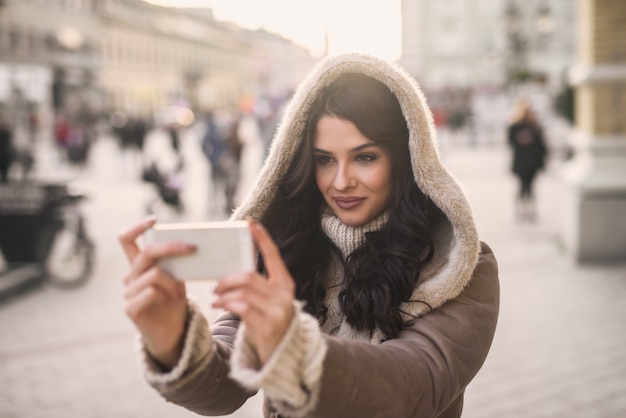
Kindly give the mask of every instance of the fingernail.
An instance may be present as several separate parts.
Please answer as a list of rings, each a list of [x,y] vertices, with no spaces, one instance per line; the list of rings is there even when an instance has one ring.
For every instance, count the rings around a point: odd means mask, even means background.
[[[156,219],[156,215],[152,214],[154,215],[150,215],[143,220],[143,224],[148,225],[156,222],[157,218]]]
[[[191,251],[196,249],[197,248],[195,244],[184,242],[178,242],[176,245],[178,249],[182,250],[183,251]]]

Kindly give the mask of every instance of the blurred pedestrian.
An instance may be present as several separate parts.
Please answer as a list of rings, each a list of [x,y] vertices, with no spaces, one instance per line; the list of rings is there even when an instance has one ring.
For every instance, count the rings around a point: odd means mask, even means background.
[[[143,159],[145,139],[148,128],[148,124],[145,117],[139,116],[131,116],[125,115],[121,117],[118,115],[114,129],[120,141],[123,162],[125,171],[129,172],[132,177],[138,176],[138,173],[144,168],[144,157]]]
[[[57,146],[59,151],[65,156],[70,134],[70,125],[68,117],[62,112],[58,112],[55,116],[54,127],[55,142]]]
[[[0,183],[6,183],[9,179],[9,171],[15,157],[15,150],[13,144],[12,125],[10,119],[4,115],[0,115]]]
[[[28,108],[27,120],[28,136],[29,141],[31,147],[35,147],[38,133],[40,128],[39,111],[36,103],[29,103]]]
[[[538,172],[544,168],[547,156],[547,149],[542,128],[529,102],[521,98],[516,104],[512,118],[508,128],[508,142],[512,151],[512,171],[519,181],[519,189],[516,199],[515,215],[518,220],[536,221],[537,211],[533,187]]]
[[[180,136],[179,129],[177,123],[172,123],[167,125],[166,130],[169,136],[170,140],[170,144],[173,151],[177,158],[180,159],[182,158],[181,154],[180,143]]]
[[[69,132],[66,145],[68,161],[73,165],[81,169],[85,169],[87,167],[91,145],[91,139],[88,134],[86,127],[81,121],[72,121],[69,126]]]
[[[301,84],[289,105],[255,187],[230,219],[252,218],[249,230],[260,252],[256,271],[239,272],[221,278],[216,285],[213,307],[226,310],[211,326],[197,303],[187,299],[185,285],[158,267],[163,258],[192,254],[194,247],[183,242],[163,242],[140,247],[135,241],[156,222],[149,219],[127,230],[119,239],[132,265],[124,279],[127,314],[141,333],[146,378],[165,399],[206,416],[231,414],[260,389],[264,392],[264,417],[461,417],[465,389],[484,363],[494,335],[499,309],[498,265],[490,248],[479,240],[470,207],[459,185],[438,159],[430,111],[414,79],[394,65],[366,55],[350,54],[331,57],[320,63]]]
[[[268,110],[264,117],[259,120],[261,129],[260,129],[263,142],[263,161],[267,157],[271,143],[276,131],[284,110],[285,102],[284,100],[279,99],[269,102]]]
[[[254,99],[248,96],[244,96],[240,102],[240,117],[238,122],[237,135],[242,146],[240,164],[240,173],[238,189],[238,193],[239,201],[243,200],[253,187],[254,181],[260,170],[264,158],[265,142],[262,136],[260,122],[255,112],[255,104]]]
[[[242,144],[239,139],[236,119],[223,109],[207,113],[205,130],[202,140],[202,150],[209,163],[211,171],[211,184],[212,192],[210,196],[211,202],[210,207],[215,208],[221,205],[224,210],[222,214],[231,214],[235,206],[235,198],[239,176],[239,170]],[[220,195],[224,197],[223,202]]]

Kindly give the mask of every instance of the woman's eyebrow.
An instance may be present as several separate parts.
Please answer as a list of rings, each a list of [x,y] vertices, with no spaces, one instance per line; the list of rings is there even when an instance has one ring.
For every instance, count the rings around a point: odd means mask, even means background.
[[[374,142],[370,142],[361,145],[354,148],[350,149],[350,152],[353,153],[358,152],[371,147],[378,147],[380,146],[376,143]]]
[[[348,151],[351,153],[355,153],[371,147],[380,147],[380,145],[376,143],[372,142],[370,143],[366,143],[353,148]],[[313,148],[313,152],[323,154],[327,154],[331,156],[332,152],[318,148]]]

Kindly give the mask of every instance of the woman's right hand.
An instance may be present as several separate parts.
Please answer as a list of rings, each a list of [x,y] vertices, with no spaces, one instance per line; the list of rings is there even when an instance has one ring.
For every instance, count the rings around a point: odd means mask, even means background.
[[[164,368],[168,370],[174,367],[180,358],[187,319],[187,302],[185,285],[169,276],[157,266],[157,262],[164,257],[189,254],[196,250],[194,246],[183,242],[167,242],[151,244],[141,249],[137,243],[137,238],[157,222],[153,217],[136,225],[119,235],[119,240],[131,265],[130,269],[124,280],[125,311],[137,328],[150,355]]]

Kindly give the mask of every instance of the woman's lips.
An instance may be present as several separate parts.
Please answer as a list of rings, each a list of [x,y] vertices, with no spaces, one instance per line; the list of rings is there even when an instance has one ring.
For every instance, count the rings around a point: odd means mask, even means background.
[[[351,209],[359,205],[359,204],[365,200],[365,198],[340,198],[334,197],[336,198],[333,198],[337,206],[342,209]]]

